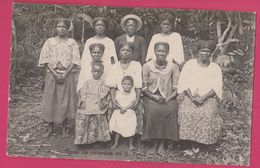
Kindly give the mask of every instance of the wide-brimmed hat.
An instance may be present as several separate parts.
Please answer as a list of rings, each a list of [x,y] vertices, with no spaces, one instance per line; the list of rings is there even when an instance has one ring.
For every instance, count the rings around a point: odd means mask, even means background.
[[[126,25],[125,25],[127,20],[129,19],[133,19],[137,21],[137,27],[136,31],[139,31],[141,29],[142,25],[142,21],[140,17],[134,14],[129,14],[125,16],[121,19],[121,27],[125,32],[126,30]]]

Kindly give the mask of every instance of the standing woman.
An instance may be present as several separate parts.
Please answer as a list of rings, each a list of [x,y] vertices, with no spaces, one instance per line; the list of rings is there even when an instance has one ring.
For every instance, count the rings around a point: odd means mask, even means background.
[[[172,14],[166,13],[164,13],[159,16],[159,24],[161,29],[161,33],[160,33],[153,35],[148,48],[147,52],[146,61],[148,61],[152,59],[155,60],[156,58],[156,56],[154,52],[154,44],[157,42],[165,42],[169,44],[169,53],[167,57],[168,62],[169,61],[173,61],[179,65],[181,65],[184,61],[184,56],[182,39],[180,34],[176,32],[173,32],[172,29],[174,24],[175,18]]]
[[[141,18],[136,15],[132,14],[128,14],[121,19],[121,27],[126,33],[120,36],[115,39],[115,45],[118,56],[119,56],[120,44],[122,43],[131,42],[133,43],[135,48],[134,49],[133,54],[131,58],[133,60],[139,62],[143,65],[145,61],[147,47],[146,42],[144,38],[136,34],[142,27],[142,22]]]
[[[216,46],[216,43],[211,40],[209,41],[199,41],[197,47],[198,51],[198,55],[197,59],[192,59],[187,62],[184,66],[180,74],[178,85],[178,93],[184,92],[184,98],[181,102],[179,108],[179,126],[180,124],[179,133],[180,139],[186,140],[190,140],[204,144],[212,144],[216,143],[219,135],[222,123],[222,119],[220,117],[218,109],[218,99],[222,99],[222,72],[220,67],[215,63],[210,61],[210,57]]]
[[[76,87],[74,83],[75,73],[74,75],[73,70],[76,65],[80,65],[80,58],[79,49],[77,44],[75,40],[67,37],[70,25],[70,21],[62,18],[63,19],[57,19],[55,25],[55,29],[58,36],[47,39],[42,48],[39,60],[39,66],[44,66],[48,68],[45,81],[45,87],[43,97],[43,105],[41,118],[49,124],[47,133],[43,136],[48,137],[53,132],[54,122],[63,122],[62,132],[63,136],[67,136],[67,123],[69,118],[74,118],[75,112],[77,108],[77,102]]]
[[[153,154],[157,151],[160,155],[164,156],[166,154],[165,145],[166,140],[178,141],[178,132],[177,115],[178,105],[176,100],[177,92],[177,85],[179,74],[179,70],[178,65],[171,61],[167,61],[167,57],[169,53],[170,44],[163,42],[157,42],[154,46],[154,51],[156,56],[156,60],[148,61],[143,67],[143,82],[145,87],[143,88],[144,100],[144,117],[143,136],[143,140],[148,140],[153,142],[153,146],[146,152]]]
[[[104,45],[105,47],[102,58],[103,64],[110,65],[114,64],[114,63],[118,62],[115,47],[113,40],[107,37],[105,33],[106,33],[106,28],[108,24],[108,20],[104,17],[97,17],[93,19],[93,27],[96,34],[96,35],[88,39],[85,44],[84,49],[81,60],[81,68],[78,81],[77,90],[78,91],[82,88],[86,80],[90,79],[92,78],[91,69],[91,64],[92,60],[89,48],[91,44],[95,43],[99,43]],[[105,70],[103,75],[105,79],[106,74],[106,71]]]

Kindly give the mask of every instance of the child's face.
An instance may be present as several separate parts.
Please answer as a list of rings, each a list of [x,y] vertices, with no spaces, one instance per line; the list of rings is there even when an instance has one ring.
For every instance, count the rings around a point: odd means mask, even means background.
[[[61,22],[57,24],[56,27],[56,33],[60,36],[66,36],[68,31],[68,29],[64,22]]]
[[[172,23],[168,20],[165,20],[161,22],[160,25],[160,26],[162,33],[167,33],[171,32],[172,27]]]
[[[120,55],[121,59],[123,62],[127,62],[127,61],[131,60],[131,56],[132,52],[133,52],[131,47],[127,45],[124,45],[124,46],[120,48]]]
[[[203,61],[208,61],[209,60],[212,53],[213,52],[209,49],[207,48],[203,48],[199,50],[198,55],[199,59]]]
[[[95,23],[94,28],[95,32],[100,35],[104,34],[105,32],[105,23],[103,21],[99,20]]]
[[[129,92],[133,87],[133,85],[131,81],[129,80],[123,80],[122,82],[122,86],[124,90],[124,91]]]
[[[103,50],[98,47],[94,47],[90,52],[90,53],[92,57],[93,61],[101,61],[101,59],[103,55]]]
[[[103,73],[103,69],[99,66],[96,65],[92,67],[92,74],[94,79],[100,79],[100,77],[101,77]]]
[[[129,19],[129,21],[128,19],[125,25],[126,25],[126,32],[129,33],[127,34],[131,36],[135,34],[137,27],[137,21],[133,19]]]
[[[164,45],[160,45],[156,47],[155,50],[156,59],[159,61],[165,61],[167,56],[169,52],[167,48],[167,47],[164,46]]]

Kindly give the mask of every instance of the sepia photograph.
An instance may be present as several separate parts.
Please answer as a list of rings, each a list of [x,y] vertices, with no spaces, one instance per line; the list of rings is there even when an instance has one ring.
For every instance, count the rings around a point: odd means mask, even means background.
[[[91,160],[102,160],[191,164],[249,166],[251,158],[251,133],[255,43],[256,13],[226,10],[204,10],[165,8],[122,7],[84,5],[21,3],[12,3],[12,38],[11,42],[9,102],[7,139],[7,155],[11,157],[52,158]]]

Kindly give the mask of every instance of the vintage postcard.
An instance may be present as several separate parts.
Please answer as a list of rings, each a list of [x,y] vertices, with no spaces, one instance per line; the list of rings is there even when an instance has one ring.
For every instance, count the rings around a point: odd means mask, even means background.
[[[256,13],[221,10],[201,10],[166,8],[153,8],[54,4],[12,3],[12,32],[9,105],[8,120],[7,155],[11,157],[54,158],[148,162],[230,165],[250,166],[252,105],[256,18]]]

